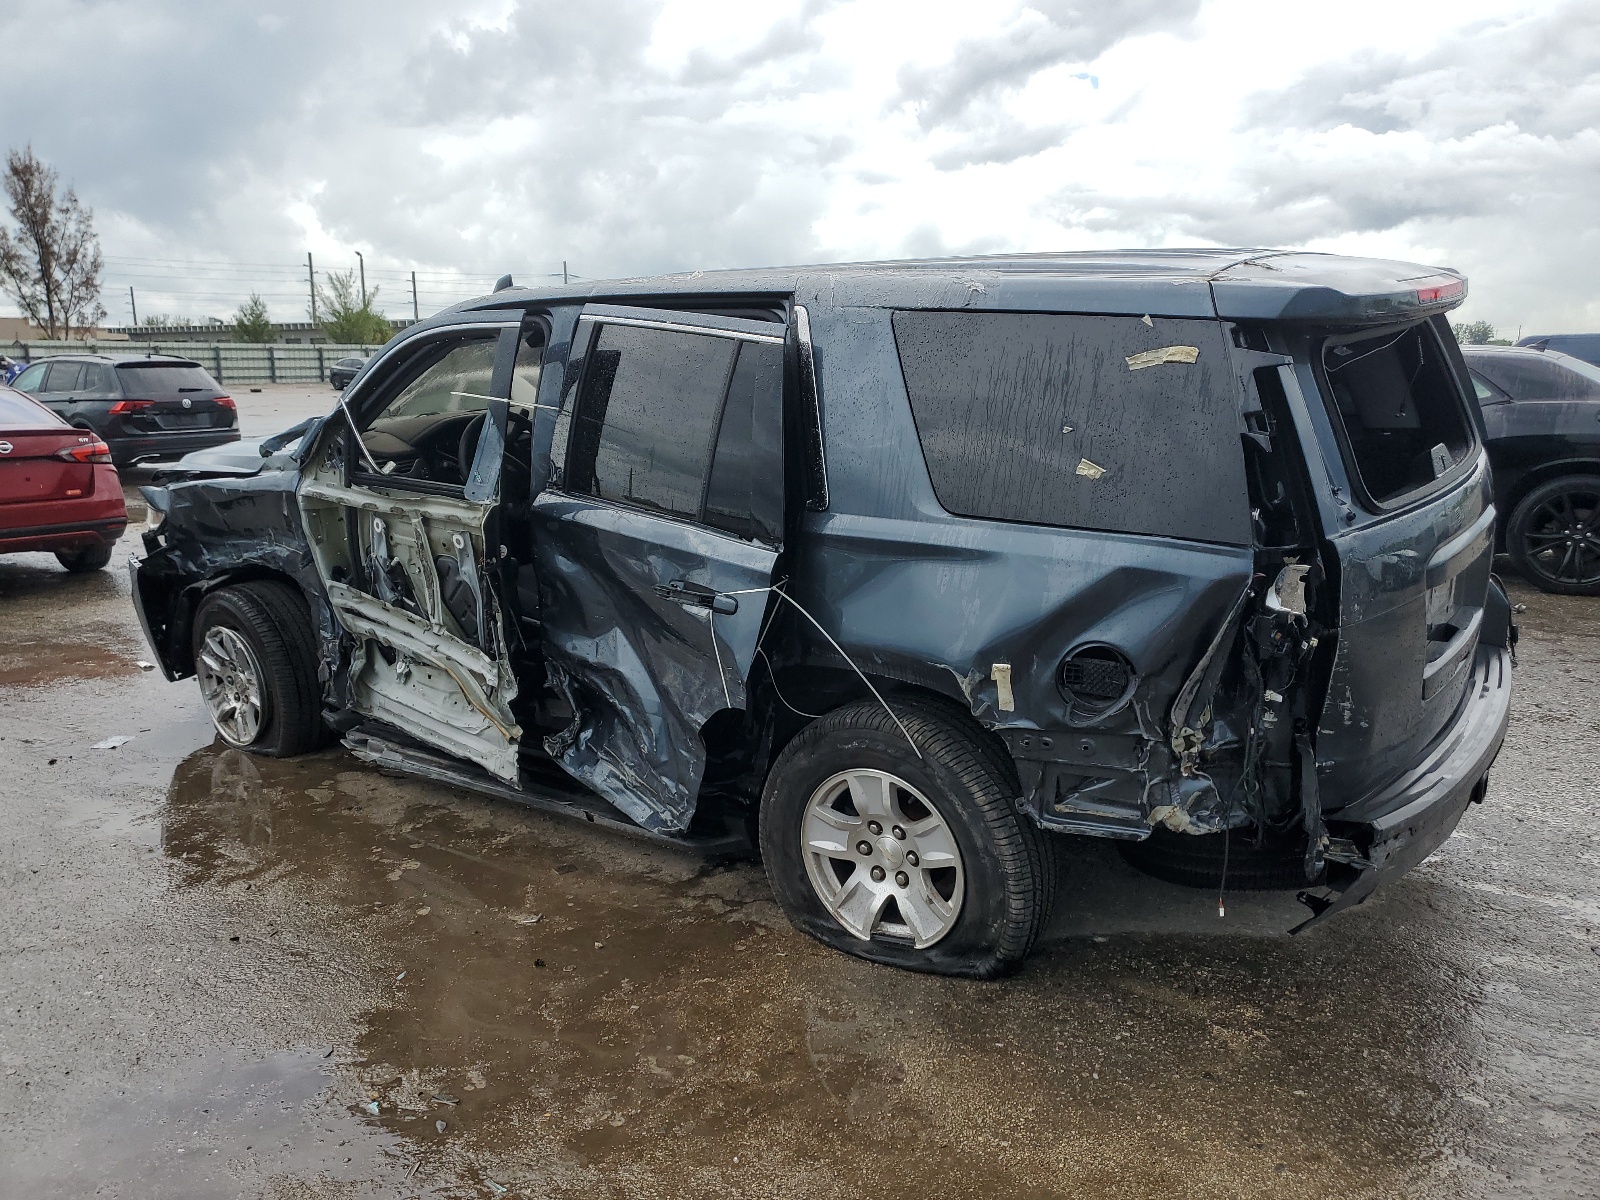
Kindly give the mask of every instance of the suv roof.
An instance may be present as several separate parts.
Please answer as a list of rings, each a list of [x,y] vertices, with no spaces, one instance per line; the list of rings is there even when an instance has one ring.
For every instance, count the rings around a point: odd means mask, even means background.
[[[139,364],[170,365],[174,364],[191,365],[202,365],[195,360],[178,356],[158,354],[126,354],[75,353],[71,354],[55,355],[35,361],[83,361],[106,362],[118,365],[133,363]]]
[[[730,297],[775,296],[796,292],[824,295],[832,305],[870,307],[1073,311],[1245,319],[1367,323],[1432,315],[1454,307],[1466,297],[1466,278],[1453,269],[1301,251],[1196,248],[1188,249],[1035,253],[726,270],[508,289],[447,311],[458,312],[532,302],[583,299],[645,300],[718,294]]]

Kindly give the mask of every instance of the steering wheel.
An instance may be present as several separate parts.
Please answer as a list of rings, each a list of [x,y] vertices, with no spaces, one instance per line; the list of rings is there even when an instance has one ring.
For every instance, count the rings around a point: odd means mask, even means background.
[[[480,413],[469,421],[463,428],[457,447],[457,465],[463,485],[469,480],[478,445],[488,413]]]

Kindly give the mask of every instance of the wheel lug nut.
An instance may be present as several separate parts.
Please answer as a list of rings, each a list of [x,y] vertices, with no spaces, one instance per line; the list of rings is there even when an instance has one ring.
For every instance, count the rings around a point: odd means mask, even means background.
[[[905,840],[906,834],[903,828],[897,825],[892,828],[892,835],[898,840]]]
[[[909,884],[909,876],[904,871],[896,872],[895,879],[896,884],[901,888],[906,888]]]
[[[873,820],[868,822],[868,828],[870,833],[875,836],[882,834],[882,825],[877,821]]]
[[[910,866],[915,867],[919,865],[919,857],[915,851],[908,851],[906,855],[906,861]]]
[[[871,869],[870,873],[873,880],[880,883],[884,880],[886,873],[883,867],[875,864]]]
[[[857,851],[864,856],[870,856],[872,852],[872,844],[864,840],[857,843]]]

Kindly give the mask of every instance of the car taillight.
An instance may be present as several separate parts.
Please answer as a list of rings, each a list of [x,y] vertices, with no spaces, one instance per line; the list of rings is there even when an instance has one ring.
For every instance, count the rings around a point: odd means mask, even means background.
[[[233,411],[237,411],[235,402],[230,396],[222,395],[214,398],[215,403],[220,407]]]
[[[1456,281],[1437,286],[1418,289],[1416,293],[1418,302],[1422,304],[1430,304],[1445,300],[1458,298],[1465,296],[1466,286],[1465,280]]]
[[[146,409],[152,406],[155,401],[147,399],[123,399],[114,403],[108,411],[112,415],[118,415],[136,412]]]
[[[90,441],[86,441],[77,446],[65,448],[57,452],[55,457],[67,461],[82,463],[110,463],[112,460],[108,445],[103,441],[97,439]]]

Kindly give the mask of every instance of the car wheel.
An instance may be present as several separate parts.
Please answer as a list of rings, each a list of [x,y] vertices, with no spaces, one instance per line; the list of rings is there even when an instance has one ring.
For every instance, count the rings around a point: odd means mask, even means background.
[[[897,721],[876,701],[845,706],[811,723],[778,755],[761,800],[760,845],[772,889],[792,924],[829,946],[874,962],[941,974],[990,978],[1013,968],[1028,954],[1048,918],[1056,883],[1055,842],[1016,809],[1019,787],[1010,760],[952,714],[926,704],[896,702]]]
[[[287,585],[267,580],[221,588],[207,595],[196,612],[192,641],[197,679],[215,727],[225,742],[242,750],[288,758],[315,748],[323,737],[315,643],[310,614],[302,597]]]
[[[1551,480],[1533,489],[1517,504],[1507,528],[1507,548],[1523,577],[1545,592],[1573,595],[1600,595],[1600,476],[1574,475]]]
[[[101,543],[76,550],[56,552],[56,557],[61,566],[71,573],[87,573],[100,570],[107,566],[112,557],[113,549],[111,544]]]

